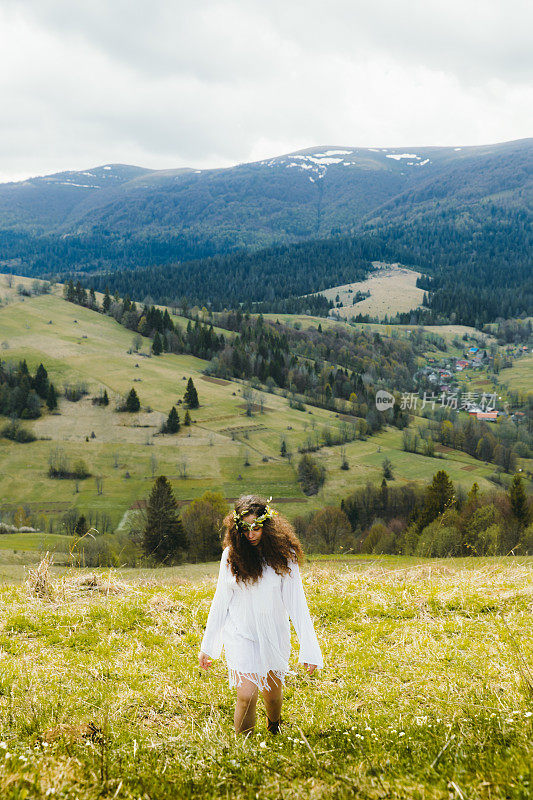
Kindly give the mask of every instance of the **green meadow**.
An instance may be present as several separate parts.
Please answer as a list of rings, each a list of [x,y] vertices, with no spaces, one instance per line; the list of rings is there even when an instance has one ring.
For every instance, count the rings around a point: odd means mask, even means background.
[[[500,380],[510,388],[523,393],[524,395],[533,394],[533,383],[532,379],[533,373],[533,355],[525,355],[515,361],[512,367],[502,370],[500,374]]]
[[[310,676],[297,664],[298,642],[293,630],[291,668],[284,691],[281,736],[268,735],[261,697],[254,732],[246,738],[232,729],[235,690],[229,689],[224,655],[205,673],[198,666],[197,655],[215,586],[218,564],[190,565],[155,571],[40,572],[40,582],[0,588],[0,727],[0,794],[7,800],[58,798],[62,800],[212,798],[263,800],[310,798],[390,798],[406,800],[527,800],[533,787],[533,560],[524,558],[420,560],[398,557],[311,559],[302,569],[304,588],[324,658],[324,668]]]

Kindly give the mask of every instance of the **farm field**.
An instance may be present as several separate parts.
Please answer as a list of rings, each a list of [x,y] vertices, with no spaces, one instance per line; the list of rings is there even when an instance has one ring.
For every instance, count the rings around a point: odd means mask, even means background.
[[[247,417],[240,382],[212,380],[202,374],[207,362],[187,355],[165,354],[157,358],[146,357],[150,340],[144,340],[144,353],[129,353],[132,334],[111,319],[47,295],[10,304],[0,310],[0,338],[4,343],[3,357],[15,361],[25,357],[32,371],[43,360],[54,383],[86,381],[91,395],[106,387],[111,401],[108,408],[93,406],[88,396],[75,403],[60,400],[60,414],[46,415],[28,425],[41,440],[21,446],[5,440],[0,441],[2,468],[0,483],[5,504],[26,503],[43,509],[52,500],[70,505],[74,499],[79,510],[90,508],[111,514],[116,526],[126,510],[149,491],[154,473],[163,473],[175,481],[178,500],[189,500],[213,486],[234,498],[253,485],[269,495],[306,502],[295,479],[294,468],[279,455],[281,437],[289,428],[295,444],[302,441],[311,425],[337,424],[334,413],[314,408],[312,415],[290,409],[286,398],[263,393],[263,413],[259,411],[261,393],[256,392],[257,411]],[[79,482],[77,493],[73,481],[54,481],[47,477],[49,452],[59,444],[72,459],[83,458],[92,474],[103,476],[103,493],[98,496],[94,478]],[[175,436],[156,434],[172,405],[181,400],[189,376],[194,379],[200,398],[200,408],[192,412],[193,424]],[[143,405],[140,414],[119,414],[113,411],[114,404],[134,385]]]
[[[284,694],[282,735],[269,737],[260,698],[255,732],[246,739],[233,731],[234,690],[229,689],[224,656],[206,674],[197,666],[197,655],[216,581],[217,562],[157,571],[99,571],[91,577],[66,570],[47,576],[45,597],[36,597],[28,586],[0,587],[0,644],[2,659],[0,790],[3,799],[112,797],[118,800],[189,798],[365,798],[523,800],[529,797],[533,778],[533,700],[530,667],[533,657],[533,562],[526,558],[417,560],[398,557],[316,559],[302,567],[304,587],[324,658],[324,668],[309,676],[297,665],[298,641],[293,630],[291,668]]]

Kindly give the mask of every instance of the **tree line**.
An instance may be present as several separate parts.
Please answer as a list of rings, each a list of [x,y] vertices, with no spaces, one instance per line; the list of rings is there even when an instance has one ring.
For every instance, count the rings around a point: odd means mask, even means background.
[[[340,506],[328,506],[315,513],[297,517],[294,521],[297,532],[312,552],[332,553],[345,552],[408,555],[427,557],[474,556],[520,554],[533,554],[533,501],[526,494],[522,477],[516,472],[507,492],[492,490],[483,492],[475,482],[468,493],[455,486],[445,471],[440,469],[433,477],[432,481],[423,487],[413,483],[396,487],[391,485],[384,477],[380,485],[369,484],[357,489],[341,500]]]
[[[533,502],[526,494],[521,476],[516,473],[507,492],[498,491],[482,492],[475,482],[468,493],[455,487],[445,470],[439,470],[427,485],[407,484],[400,487],[391,486],[384,477],[380,486],[369,484],[354,491],[342,500],[339,506],[326,506],[315,512],[297,516],[292,522],[309,553],[361,553],[411,555],[422,557],[483,556],[533,553]],[[170,481],[162,475],[155,479],[149,496],[131,513],[127,531],[109,536],[86,540],[87,521],[84,516],[69,520],[71,533],[83,540],[83,545],[73,549],[83,554],[83,564],[88,566],[148,563],[165,566],[186,562],[203,562],[219,559],[222,551],[222,522],[229,505],[222,494],[209,491],[182,507],[178,504]]]

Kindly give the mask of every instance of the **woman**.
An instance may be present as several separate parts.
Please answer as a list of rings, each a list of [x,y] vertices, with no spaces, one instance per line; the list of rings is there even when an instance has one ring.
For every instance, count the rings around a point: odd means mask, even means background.
[[[258,690],[262,690],[268,721],[268,730],[275,734],[280,731],[282,696],[291,648],[289,616],[293,623],[300,643],[299,661],[311,675],[317,667],[323,667],[323,658],[306,601],[299,568],[303,555],[302,547],[291,524],[269,505],[268,501],[257,495],[247,495],[239,498],[233,511],[224,518],[225,532],[217,586],[210,609],[199,656],[199,666],[207,670],[214,659],[219,658],[224,644],[230,687],[236,686],[237,694],[234,722],[236,732],[251,733],[255,727]]]

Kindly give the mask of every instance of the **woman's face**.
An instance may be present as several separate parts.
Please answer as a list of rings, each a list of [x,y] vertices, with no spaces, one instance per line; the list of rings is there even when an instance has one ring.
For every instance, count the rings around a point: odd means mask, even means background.
[[[262,526],[257,526],[253,527],[253,524],[258,514],[251,512],[243,517],[242,521],[251,525],[252,525],[251,530],[244,526],[242,527],[243,534],[248,540],[252,545],[257,545],[261,538],[262,534]]]

